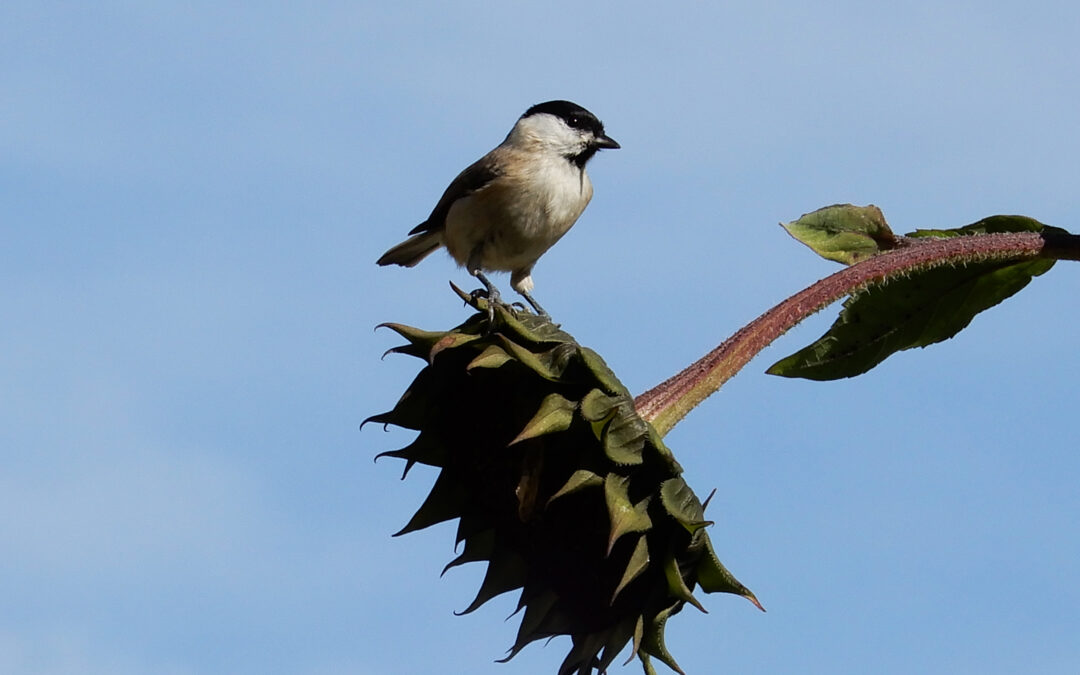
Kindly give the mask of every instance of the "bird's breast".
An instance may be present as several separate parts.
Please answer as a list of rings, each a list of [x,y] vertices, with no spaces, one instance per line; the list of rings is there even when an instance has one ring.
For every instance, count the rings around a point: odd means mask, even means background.
[[[560,158],[558,162],[532,162],[523,170],[505,175],[471,195],[456,202],[447,215],[445,241],[448,250],[460,264],[464,264],[478,250],[483,268],[510,271],[529,267],[572,227],[591,199],[593,192],[591,181],[583,170]]]

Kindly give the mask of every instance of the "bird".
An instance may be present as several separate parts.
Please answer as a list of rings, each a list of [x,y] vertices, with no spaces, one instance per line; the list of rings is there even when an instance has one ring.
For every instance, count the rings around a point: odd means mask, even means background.
[[[620,149],[620,144],[606,134],[603,123],[587,109],[568,100],[553,100],[531,106],[517,120],[503,142],[460,173],[447,188],[426,220],[411,230],[407,239],[384,253],[376,264],[413,267],[439,247],[445,247],[452,258],[485,286],[474,293],[487,296],[489,317],[494,317],[494,304],[501,304],[501,295],[483,272],[500,271],[511,273],[510,286],[528,301],[539,317],[551,318],[531,295],[534,286],[532,271],[539,258],[573,227],[593,196],[593,187],[585,167],[600,149]]]

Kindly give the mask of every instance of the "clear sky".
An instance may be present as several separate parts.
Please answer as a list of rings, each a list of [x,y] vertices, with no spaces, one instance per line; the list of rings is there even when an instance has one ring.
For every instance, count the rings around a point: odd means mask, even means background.
[[[62,2],[9,0],[0,5],[0,672],[18,675],[554,673],[568,646],[564,638],[497,665],[517,630],[511,594],[461,618],[483,575],[481,564],[438,574],[453,554],[450,524],[393,540],[434,479],[420,467],[401,483],[399,463],[371,457],[409,442],[409,433],[357,425],[393,405],[421,363],[404,356],[378,357],[399,340],[372,327],[385,320],[444,330],[468,316],[446,282],[471,283],[441,252],[414,269],[376,268],[374,259],[426,216],[455,173],[499,142],[527,106],[552,98],[570,98],[595,112],[624,149],[601,153],[589,166],[597,194],[577,226],[536,266],[536,297],[579,341],[599,351],[635,393],[683,368],[755,315],[836,268],[787,237],[776,224],[830,203],[879,204],[896,230],[960,226],[994,213],[1019,213],[1080,232],[1080,6],[1075,2],[754,3]],[[735,596],[705,596],[708,616],[688,608],[668,624],[669,645],[687,673],[1076,673],[1080,665],[1080,456],[1077,439],[1080,266],[1064,262],[946,344],[895,356],[865,377],[830,384],[763,376],[766,366],[819,336],[836,311],[825,312],[787,335],[667,436],[699,495],[716,488],[711,535],[722,560],[766,605],[765,615]]]

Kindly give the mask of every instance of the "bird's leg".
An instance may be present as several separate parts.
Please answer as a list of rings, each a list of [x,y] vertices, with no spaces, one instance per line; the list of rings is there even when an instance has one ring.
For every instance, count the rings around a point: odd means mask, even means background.
[[[486,295],[488,303],[488,307],[487,311],[490,324],[494,325],[495,304],[502,304],[501,296],[498,290],[479,269],[474,270],[470,270],[470,273],[478,279],[486,288],[482,290],[478,289],[473,294],[482,294]]]
[[[471,273],[486,287],[483,292],[486,296],[491,304],[502,304],[501,296],[499,291],[481,271],[477,270]]]
[[[550,316],[547,311],[543,309],[535,299],[526,291],[518,291],[528,302],[533,308],[537,314],[539,316],[550,320]]]
[[[531,266],[513,271],[511,278],[511,285],[513,289],[526,299],[533,308],[538,316],[550,320],[550,315],[535,300],[530,293],[533,287],[533,282],[531,276]]]
[[[469,273],[478,279],[485,287],[484,291],[477,290],[473,292],[473,297],[481,293],[485,293],[488,301],[488,316],[490,324],[494,325],[494,308],[495,304],[502,304],[500,292],[487,278],[481,270],[482,252],[482,245],[478,245],[471,253],[467,261],[466,267]]]

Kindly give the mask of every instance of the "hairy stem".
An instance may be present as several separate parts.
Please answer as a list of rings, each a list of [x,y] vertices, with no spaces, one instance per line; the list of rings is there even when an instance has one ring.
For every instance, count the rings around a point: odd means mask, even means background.
[[[975,235],[946,238],[900,238],[897,248],[841,270],[783,301],[748,324],[703,357],[676,375],[635,398],[635,409],[663,436],[691,410],[716,391],[764,348],[802,320],[839,299],[866,287],[922,269],[990,260],[1027,260],[1039,258],[1070,260],[1080,260],[1080,235],[1026,232],[1018,233]]]

